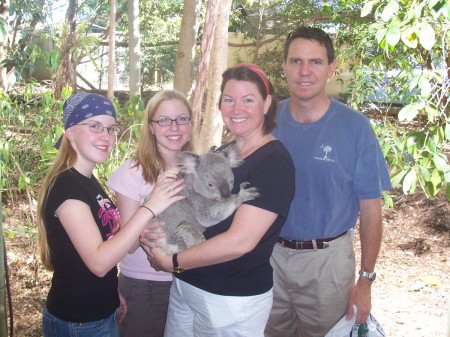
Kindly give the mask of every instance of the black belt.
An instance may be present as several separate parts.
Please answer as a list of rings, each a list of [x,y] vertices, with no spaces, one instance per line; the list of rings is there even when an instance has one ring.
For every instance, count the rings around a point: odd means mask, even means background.
[[[317,242],[316,243],[316,248],[319,249],[324,249],[329,247],[329,242],[334,240],[343,236],[348,232],[346,231],[337,236],[330,238],[320,239],[305,241],[295,240],[291,240],[280,237],[276,241],[281,244],[285,247],[298,250],[309,249],[314,249],[313,241]]]

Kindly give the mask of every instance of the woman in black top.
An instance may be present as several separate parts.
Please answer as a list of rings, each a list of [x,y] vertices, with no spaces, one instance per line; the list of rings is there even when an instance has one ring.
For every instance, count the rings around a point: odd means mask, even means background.
[[[172,256],[166,255],[151,241],[157,237],[150,230],[141,238],[153,266],[162,270],[175,270],[174,281],[172,285],[165,333],[166,337],[214,336],[253,337],[262,337],[272,304],[272,272],[270,257],[278,235],[285,220],[294,194],[294,168],[290,155],[281,143],[272,136],[271,132],[275,126],[276,100],[270,83],[260,69],[253,65],[243,64],[224,71],[219,105],[224,123],[233,135],[243,163],[233,171],[235,177],[233,193],[237,193],[242,182],[249,182],[249,187],[257,187],[261,197],[246,202],[231,216],[218,224],[207,229],[205,233],[206,241]]]

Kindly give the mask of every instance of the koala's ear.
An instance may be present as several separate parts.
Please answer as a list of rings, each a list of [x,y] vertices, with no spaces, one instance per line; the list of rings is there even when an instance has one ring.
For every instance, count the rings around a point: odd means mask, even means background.
[[[195,170],[199,163],[199,156],[191,152],[186,151],[182,151],[178,157],[178,165],[183,173],[188,173],[186,174],[192,173],[190,174],[195,173]]]
[[[239,160],[239,151],[236,145],[229,145],[222,153],[229,159],[231,166],[231,167],[235,167],[239,166],[242,162],[243,161]]]

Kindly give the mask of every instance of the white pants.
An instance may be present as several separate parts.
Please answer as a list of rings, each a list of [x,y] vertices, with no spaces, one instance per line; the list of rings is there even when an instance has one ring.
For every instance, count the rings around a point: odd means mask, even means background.
[[[271,290],[263,294],[254,296],[225,296],[213,294],[202,290],[176,278],[174,278],[170,293],[169,307],[164,336],[169,337],[264,337],[264,330],[272,305],[273,296]]]

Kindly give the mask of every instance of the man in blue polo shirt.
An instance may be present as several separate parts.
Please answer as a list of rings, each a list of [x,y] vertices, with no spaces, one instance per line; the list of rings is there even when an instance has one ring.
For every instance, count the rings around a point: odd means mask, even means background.
[[[277,114],[277,127],[274,134],[286,147],[293,158],[296,170],[296,192],[286,221],[274,249],[271,261],[274,271],[274,303],[265,333],[265,337],[323,337],[345,314],[350,319],[353,314],[353,303],[357,306],[357,323],[363,323],[371,311],[371,286],[376,276],[375,266],[381,243],[382,233],[382,215],[381,196],[383,191],[391,188],[390,177],[378,141],[369,121],[364,115],[328,97],[325,92],[326,81],[333,76],[336,64],[332,42],[329,36],[321,29],[310,27],[299,27],[290,34],[285,45],[283,67],[292,97],[279,103]],[[355,258],[352,234],[359,215],[360,221],[361,263],[358,280],[355,285]]]

